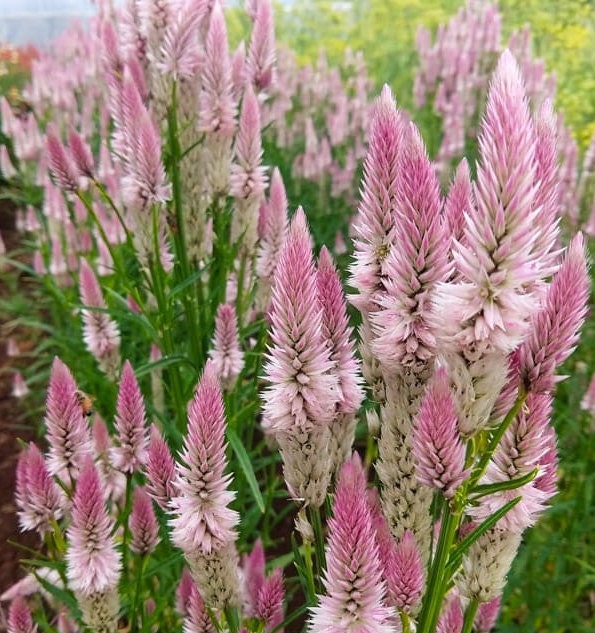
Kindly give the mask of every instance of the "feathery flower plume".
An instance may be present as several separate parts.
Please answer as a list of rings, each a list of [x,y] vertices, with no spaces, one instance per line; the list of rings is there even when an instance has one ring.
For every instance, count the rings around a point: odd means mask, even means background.
[[[48,471],[45,459],[35,444],[31,442],[27,448],[22,452],[17,463],[16,476],[16,489],[15,496],[19,518],[19,523],[22,530],[37,530],[41,536],[52,529],[51,521],[62,517],[63,497],[60,490]]]
[[[329,529],[327,552],[327,565],[323,582],[327,594],[320,597],[318,605],[312,608],[309,633],[396,633],[396,629],[390,622],[394,612],[384,605],[385,590],[372,521],[372,515],[366,499],[366,479],[359,457],[355,453],[352,458],[345,462],[340,473],[333,505],[333,517],[328,521]]]
[[[537,297],[526,289],[543,276],[542,265],[535,252],[535,242],[539,234],[539,209],[535,209],[536,135],[519,69],[510,51],[505,51],[501,56],[491,82],[485,116],[482,122],[479,140],[481,159],[477,167],[476,211],[466,215],[463,241],[456,243],[453,255],[457,272],[457,283],[443,286],[437,298],[436,315],[449,315],[443,332],[445,344],[456,351],[467,350],[476,357],[487,351],[510,352],[522,339],[528,327],[528,317],[537,307]]]
[[[187,567],[184,567],[176,590],[176,610],[181,617],[185,617],[188,611],[189,600],[194,586],[194,582],[190,573]]]
[[[73,160],[81,176],[93,178],[95,171],[94,161],[89,147],[78,133],[73,129],[71,129],[68,137],[69,147]]]
[[[256,611],[256,617],[265,623],[264,629],[265,633],[270,633],[284,620],[283,607],[283,602],[285,594],[283,586],[283,577],[281,569],[277,568],[273,572],[264,582],[258,593]],[[282,629],[278,629],[280,633],[282,633]]]
[[[465,455],[465,447],[459,436],[455,403],[449,388],[449,382],[446,370],[442,367],[437,369],[428,387],[415,420],[412,445],[417,465],[416,472],[418,480],[425,485],[440,490],[447,498],[451,498],[458,487],[465,479],[466,473],[464,469]]]
[[[115,468],[112,459],[113,443],[104,420],[100,415],[96,413],[93,420],[92,431],[92,436],[94,452],[94,457],[106,499],[118,502],[122,499],[125,493],[126,483],[126,479],[125,474]]]
[[[224,474],[226,464],[224,438],[225,420],[222,395],[212,362],[208,360],[194,396],[188,407],[188,428],[181,457],[182,463],[177,466],[177,495],[169,502],[174,517],[170,520],[172,542],[184,552],[194,579],[207,604],[211,607],[218,607],[237,602],[239,595],[239,582],[234,542],[237,537],[235,529],[239,519],[238,514],[227,506],[236,494],[227,488],[232,476]]]
[[[265,368],[266,379],[270,384],[264,395],[263,424],[265,431],[273,433],[281,449],[286,483],[292,496],[318,507],[323,503],[333,467],[329,463],[330,424],[334,418],[337,399],[337,376],[332,373],[333,366],[322,332],[322,310],[317,291],[316,273],[311,247],[311,240],[303,210],[299,207],[293,219],[278,263],[270,310],[271,332],[271,343]]]
[[[161,42],[156,68],[164,75],[171,75],[174,80],[191,79],[196,76],[202,61],[202,57],[197,36],[200,14],[189,2],[181,6],[178,14],[167,26]]]
[[[232,304],[220,304],[217,311],[215,323],[215,334],[209,354],[217,376],[222,386],[226,390],[231,389],[244,366],[244,359],[239,340],[238,323],[235,309]]]
[[[216,629],[212,622],[206,609],[205,603],[196,585],[192,581],[189,594],[187,601],[187,605],[183,623],[183,633],[215,633]]]
[[[208,32],[205,43],[205,62],[202,74],[202,89],[199,101],[198,127],[200,131],[213,133],[226,138],[232,137],[235,129],[236,104],[233,94],[232,72],[228,45],[226,24],[220,3],[216,2],[211,13]]]
[[[480,604],[476,616],[474,624],[474,630],[478,633],[490,633],[495,625],[500,609],[501,598],[497,597],[489,602]]]
[[[100,369],[112,379],[116,379],[120,365],[120,333],[117,323],[111,319],[106,311],[107,307],[101,289],[94,272],[86,260],[81,257],[79,268],[79,287],[81,302],[85,307],[81,310],[83,322],[83,339],[87,348],[97,361]]]
[[[123,366],[116,408],[115,425],[118,435],[118,446],[114,447],[113,452],[114,467],[124,472],[132,473],[139,469],[146,461],[146,414],[142,394],[130,363],[126,361]]]
[[[47,393],[45,422],[47,439],[49,444],[48,467],[50,474],[62,476],[67,475],[71,478],[75,477],[82,463],[91,450],[90,436],[85,417],[79,402],[78,389],[73,377],[68,368],[57,356],[53,361]]]
[[[579,330],[585,319],[590,286],[583,235],[579,233],[571,240],[559,270],[547,290],[542,307],[531,319],[531,330],[529,336],[522,344],[519,351],[521,376],[526,390],[534,392],[551,392],[561,377],[555,377],[555,369],[574,351],[579,335]]]
[[[16,597],[11,603],[9,609],[7,625],[7,633],[35,633],[37,630],[37,625],[34,624],[30,610],[26,603],[22,597]]]
[[[452,242],[456,241],[461,242],[464,238],[465,214],[473,213],[475,206],[468,162],[464,157],[455,171],[455,175],[449,190],[444,206],[444,215],[447,226],[447,232],[451,237]]]
[[[351,296],[351,302],[364,314],[375,309],[373,300],[378,292],[384,290],[384,278],[383,265],[393,243],[393,221],[392,214],[394,210],[399,176],[399,156],[402,146],[405,126],[401,113],[397,111],[393,95],[389,87],[385,85],[375,104],[369,132],[369,147],[364,164],[364,171],[361,200],[354,226],[354,262],[351,267],[350,285],[357,289],[359,295]]]
[[[430,318],[432,296],[436,285],[446,280],[449,274],[448,252],[449,242],[440,214],[442,205],[439,184],[434,168],[430,162],[418,130],[410,123],[399,162],[401,176],[397,185],[394,241],[400,246],[389,251],[384,263],[386,293],[378,298],[380,309],[371,316],[375,337],[371,346],[382,366],[392,372],[398,372],[402,366],[425,367],[436,351],[436,334]]]
[[[265,583],[265,555],[261,540],[258,538],[250,554],[244,555],[242,563],[243,577],[243,589],[245,610],[247,617],[253,617],[256,615],[258,600],[258,596]]]
[[[149,445],[148,443],[145,471],[147,478],[146,488],[149,495],[159,504],[162,509],[167,509],[170,499],[177,494],[177,487],[175,481],[175,463],[167,444],[161,435],[154,423],[151,427]]]
[[[144,487],[138,485],[134,490],[134,495],[132,508],[129,523],[132,538],[130,545],[131,549],[136,553],[143,555],[150,554],[155,548],[159,541],[159,526],[153,508],[151,500]]]
[[[73,161],[72,157],[59,139],[57,131],[54,125],[50,124],[46,134],[46,149],[49,168],[58,186],[65,191],[75,192],[79,187],[78,176],[78,171]]]
[[[459,596],[455,594],[448,599],[441,613],[437,624],[436,633],[461,633],[464,621],[462,606]]]
[[[246,71],[249,79],[257,92],[262,92],[270,88],[274,80],[274,69],[276,58],[275,41],[273,15],[271,0],[259,0],[256,4],[253,20],[253,27],[246,60]]]
[[[118,585],[121,567],[120,557],[111,534],[114,525],[108,515],[99,477],[91,457],[87,455],[78,478],[73,499],[72,522],[67,532],[68,548],[66,555],[68,585],[75,593],[86,625],[101,633],[108,633],[117,629],[119,603],[118,596]]]

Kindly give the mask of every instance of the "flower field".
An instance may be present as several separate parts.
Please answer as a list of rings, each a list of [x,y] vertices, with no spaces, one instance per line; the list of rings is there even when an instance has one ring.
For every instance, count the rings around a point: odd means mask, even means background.
[[[258,0],[223,8],[221,0],[100,0],[89,26],[74,24],[46,50],[23,53],[7,48],[10,68],[0,96],[0,194],[15,211],[15,233],[0,243],[2,341],[13,392],[1,427],[20,441],[14,495],[19,530],[35,538],[6,546],[18,550],[22,569],[0,588],[7,632],[362,633],[474,633],[530,631],[587,633],[595,616],[595,566],[592,553],[595,414],[595,347],[590,264],[595,234],[595,133],[587,48],[595,39],[590,13],[563,14],[572,37],[552,24],[561,16],[528,2],[525,26],[506,2],[431,3],[423,11],[415,1],[281,4]],[[573,62],[555,68],[567,52]]]

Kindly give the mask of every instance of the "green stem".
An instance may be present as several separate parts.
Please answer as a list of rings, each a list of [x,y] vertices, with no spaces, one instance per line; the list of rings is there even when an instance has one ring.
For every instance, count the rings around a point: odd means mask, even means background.
[[[129,549],[128,544],[130,539],[129,518],[131,509],[132,495],[132,475],[127,473],[126,478],[125,507],[124,507],[122,517],[123,536],[122,547],[122,565],[123,573],[126,577],[128,574],[128,561]]]
[[[234,607],[229,606],[224,609],[226,619],[229,629],[229,633],[238,633],[241,624],[238,609]]]
[[[411,621],[408,615],[408,614],[403,611],[400,611],[399,613],[402,625],[402,633],[411,633]]]
[[[304,539],[303,543],[304,545],[304,560],[306,567],[306,575],[308,594],[307,598],[309,606],[316,604],[316,591],[313,568],[312,545],[308,540]]]
[[[471,600],[465,612],[463,627],[460,633],[471,633],[473,625],[479,606],[479,602],[476,600]]]
[[[444,577],[446,572],[445,568],[458,526],[461,509],[451,510],[449,503],[444,503],[441,526],[435,557],[433,561],[425,594],[426,598],[422,608],[417,629],[418,633],[433,633],[437,623],[447,584]]]
[[[129,621],[131,628],[133,633],[139,630],[137,619],[137,614],[142,585],[142,581],[145,573],[149,558],[146,554],[142,554],[140,563],[138,567],[135,590]]]
[[[98,191],[102,200],[108,204],[110,208],[114,211],[126,235],[126,238],[129,245],[132,246],[132,235],[129,230],[120,211],[115,204],[103,184],[95,179],[93,179],[93,183]]]
[[[324,533],[320,508],[309,507],[310,520],[314,534],[314,539],[315,557],[317,568],[315,578],[320,582],[323,576],[323,572],[326,567],[326,560],[324,548]],[[320,585],[316,589],[322,592],[322,586]]]

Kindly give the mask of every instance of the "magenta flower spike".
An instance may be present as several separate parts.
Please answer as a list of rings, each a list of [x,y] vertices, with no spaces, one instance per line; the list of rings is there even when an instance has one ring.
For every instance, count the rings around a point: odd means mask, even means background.
[[[458,432],[458,421],[454,399],[450,391],[448,376],[445,369],[441,367],[436,372],[428,387],[415,420],[412,445],[417,467],[416,472],[418,480],[426,486],[440,490],[446,498],[451,498],[458,487],[464,480],[467,474],[464,468],[465,456],[465,447]]]
[[[138,470],[146,461],[146,447],[147,443],[146,428],[146,414],[142,394],[130,363],[126,361],[123,367],[116,407],[115,425],[118,435],[118,444],[113,450],[113,459],[114,465],[117,469],[130,474]]]
[[[66,555],[68,584],[75,593],[88,598],[96,594],[106,594],[117,588],[121,568],[120,557],[112,537],[113,521],[109,518],[99,476],[90,456],[88,456],[83,465],[76,484],[72,509],[72,522],[67,531],[68,547]]]
[[[358,295],[351,297],[352,303],[361,311],[368,312],[376,308],[373,301],[377,293],[384,290],[383,264],[393,242],[393,220],[392,215],[395,205],[399,175],[399,155],[402,148],[405,125],[401,114],[397,111],[393,95],[389,87],[385,85],[375,104],[369,132],[369,147],[364,164],[364,172],[361,199],[354,225],[354,262],[351,267],[350,285],[357,289]]]
[[[111,319],[106,311],[107,307],[101,289],[94,272],[89,264],[85,259],[81,257],[79,267],[79,289],[81,302],[85,307],[81,310],[83,322],[83,339],[87,348],[97,361],[100,369],[115,380],[120,366],[120,333],[117,323]],[[92,310],[96,307],[100,310]]]
[[[537,297],[526,288],[541,279],[544,271],[535,250],[535,243],[539,235],[539,209],[535,209],[536,181],[536,135],[519,69],[510,51],[505,51],[501,56],[490,85],[486,110],[479,139],[481,159],[477,169],[477,184],[475,188],[476,212],[467,215],[463,242],[455,245],[454,256],[458,283],[444,286],[437,300],[437,314],[448,314],[445,343],[456,351],[470,349],[476,354],[491,350],[506,354],[516,347],[527,331],[529,315],[537,308]]]
[[[265,623],[264,629],[265,633],[271,633],[284,619],[283,603],[285,595],[283,584],[283,577],[281,569],[277,568],[273,572],[265,581],[258,593],[256,612],[256,617]],[[283,629],[278,629],[279,633],[283,633]]]
[[[46,436],[49,444],[48,469],[51,475],[75,477],[84,459],[91,451],[91,444],[89,432],[85,416],[79,401],[79,392],[73,377],[68,368],[57,356],[52,365],[46,401],[46,415],[44,420],[46,428]]]
[[[199,101],[198,130],[213,133],[225,138],[232,138],[235,128],[236,105],[233,93],[232,70],[229,51],[226,24],[220,3],[216,2],[211,13],[209,25],[205,43],[205,61],[202,75],[202,90]]]
[[[257,199],[263,196],[267,183],[266,168],[261,165],[262,154],[261,133],[261,122],[258,102],[252,88],[249,84],[244,91],[235,148],[236,162],[231,166],[230,187],[230,194],[239,199]]]
[[[170,506],[176,516],[171,520],[173,542],[184,552],[201,551],[208,554],[236,540],[235,528],[239,519],[237,513],[227,507],[236,494],[227,489],[232,477],[224,474],[226,464],[224,436],[225,422],[222,396],[212,361],[208,361],[206,365],[194,397],[188,406],[188,429],[181,457],[183,463],[177,466],[177,478],[178,494],[171,501]]]
[[[147,477],[146,487],[149,495],[159,504],[162,509],[167,509],[170,499],[177,494],[177,487],[175,481],[175,462],[167,445],[156,426],[151,426],[150,438],[147,450],[147,455],[145,467],[145,473]]]
[[[476,616],[474,624],[474,630],[478,633],[490,633],[495,625],[500,610],[501,598],[498,597],[488,602],[480,604]]]
[[[191,79],[196,76],[203,60],[198,41],[198,29],[201,12],[189,3],[181,5],[178,10],[178,14],[170,21],[165,30],[160,46],[159,57],[155,67],[163,74],[170,74],[176,82],[182,79]]]
[[[78,171],[70,154],[61,142],[56,129],[52,123],[46,133],[46,149],[49,168],[54,178],[56,183],[62,190],[74,192],[79,188],[78,175]]]
[[[465,214],[469,214],[474,212],[475,206],[468,163],[464,157],[457,169],[446,199],[444,207],[444,214],[447,226],[447,231],[453,240],[461,242],[464,238]]]
[[[7,626],[7,633],[35,633],[37,630],[37,625],[34,624],[31,612],[28,606],[22,597],[16,597],[11,603],[9,608]]]
[[[339,400],[337,407],[339,412],[353,414],[357,412],[364,397],[359,363],[355,355],[355,345],[352,338],[353,330],[349,326],[346,303],[340,279],[329,251],[323,246],[320,252],[318,263],[317,282],[318,293],[323,308],[322,321],[323,335],[327,342],[331,361],[335,366],[333,371],[337,375]]]
[[[134,490],[133,504],[129,521],[129,525],[131,533],[131,537],[130,548],[136,553],[143,555],[148,555],[154,550],[159,541],[159,526],[153,508],[152,501],[144,487],[137,486]]]
[[[68,138],[70,153],[71,151],[72,158],[81,176],[92,178],[94,177],[95,169],[94,161],[89,147],[79,134],[73,129],[71,129]]]
[[[187,607],[183,623],[183,633],[216,633],[216,629],[211,620],[206,608],[205,603],[196,585],[192,583],[187,603]]]
[[[209,353],[217,376],[223,388],[227,390],[231,389],[244,366],[244,356],[240,346],[237,316],[234,306],[230,304],[220,304],[217,311],[215,323],[215,333],[211,349]]]
[[[187,616],[190,598],[195,586],[190,572],[188,568],[184,566],[176,591],[176,609],[179,615],[183,617]]]
[[[552,396],[548,394],[541,394],[530,393],[522,410],[507,430],[494,454],[480,483],[491,484],[506,482],[526,475],[535,469],[539,469],[537,478],[521,487],[513,490],[505,490],[482,497],[478,505],[470,509],[469,513],[475,520],[480,521],[490,516],[508,502],[520,495],[522,500],[496,523],[499,529],[514,533],[521,534],[528,527],[532,526],[547,506],[547,502],[556,493],[556,468],[557,462],[555,433],[549,424],[552,411]]]
[[[47,532],[52,530],[52,521],[61,518],[64,499],[60,489],[54,481],[49,472],[44,457],[33,442],[22,452],[19,458],[16,471],[16,488],[15,497],[18,510],[19,522],[22,531],[36,529],[42,537]]]
[[[436,285],[446,280],[451,272],[448,257],[449,239],[440,215],[442,205],[439,184],[435,171],[429,160],[419,132],[412,123],[404,140],[404,148],[399,161],[401,176],[397,186],[394,237],[395,242],[400,247],[391,249],[386,258],[383,269],[385,276],[383,281],[386,292],[377,299],[381,309],[372,315],[372,324],[376,337],[372,344],[372,348],[381,364],[390,371],[398,371],[401,366],[425,366],[436,353],[436,336],[431,317],[431,302]]]
[[[311,239],[303,210],[299,207],[293,218],[277,269],[270,313],[272,343],[265,368],[266,379],[270,384],[265,396],[263,427],[275,433],[320,426],[330,423],[334,415],[337,398],[337,378],[331,373],[333,368],[322,332],[322,307],[318,299],[316,273],[311,247]]]
[[[272,5],[271,0],[259,0],[256,4],[253,18],[253,27],[246,60],[246,69],[249,80],[257,92],[263,92],[270,88],[274,80],[274,72],[276,56],[275,40]]]
[[[387,588],[387,601],[389,605],[394,606],[407,613],[412,613],[420,604],[425,582],[424,568],[420,552],[413,534],[410,530],[407,530],[396,545],[385,569]]]
[[[453,595],[448,601],[441,612],[436,629],[436,633],[461,633],[464,621],[463,612],[461,601],[458,595]]]
[[[555,375],[555,370],[573,351],[578,340],[580,328],[586,317],[590,285],[583,234],[578,233],[570,242],[559,270],[548,288],[541,309],[531,318],[531,328],[529,336],[520,347],[520,366],[521,376],[526,390],[534,392],[551,392],[556,384],[562,378]]]
[[[246,616],[253,617],[257,614],[258,597],[260,590],[264,587],[265,581],[265,555],[261,540],[258,538],[251,552],[243,557],[243,562],[242,566],[243,572],[243,590]]]
[[[328,521],[329,529],[327,551],[327,566],[323,581],[326,593],[320,597],[318,605],[312,608],[309,629],[311,633],[396,633],[396,629],[390,622],[395,613],[384,604],[385,590],[377,546],[374,536],[371,511],[366,498],[366,480],[359,456],[355,455],[342,466],[333,504],[333,517]]]

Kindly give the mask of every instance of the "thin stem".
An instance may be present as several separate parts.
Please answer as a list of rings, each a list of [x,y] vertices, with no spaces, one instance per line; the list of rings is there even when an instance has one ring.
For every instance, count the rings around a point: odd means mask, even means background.
[[[138,567],[135,590],[130,617],[129,620],[132,632],[138,631],[139,628],[137,618],[138,605],[142,586],[142,582],[149,558],[146,554],[142,554],[140,563]]]
[[[411,630],[411,621],[408,614],[403,611],[399,611],[402,627],[402,633],[412,633]]]
[[[122,518],[123,537],[122,546],[122,564],[123,574],[127,577],[128,569],[128,561],[129,549],[128,545],[130,538],[129,517],[131,509],[132,497],[132,474],[126,473],[126,480],[125,505],[124,507]]]
[[[240,626],[240,619],[238,611],[236,607],[232,607],[228,606],[225,610],[226,621],[229,628],[229,633],[238,633]]]
[[[309,507],[310,521],[313,529],[314,535],[315,558],[317,567],[317,572],[315,577],[320,582],[323,572],[326,567],[326,559],[324,549],[324,533],[320,508]],[[316,589],[321,590],[321,585]]]
[[[461,633],[471,633],[472,629],[479,606],[479,602],[476,600],[471,600],[465,612],[463,625]]]

